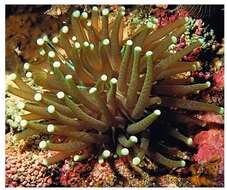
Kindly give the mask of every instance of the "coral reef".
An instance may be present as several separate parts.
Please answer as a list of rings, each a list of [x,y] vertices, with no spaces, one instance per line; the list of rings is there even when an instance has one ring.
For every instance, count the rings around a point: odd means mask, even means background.
[[[194,124],[203,128],[211,123],[223,124],[224,107],[216,102],[209,102],[197,97],[213,88],[213,80],[219,90],[223,90],[223,71],[215,72],[212,81],[202,80],[197,80],[198,74],[202,68],[203,63],[199,61],[199,55],[203,49],[210,47],[214,40],[212,32],[207,32],[201,20],[195,20],[189,17],[187,12],[179,11],[175,14],[168,14],[165,7],[155,9],[150,16],[138,24],[132,19],[133,15],[124,7],[100,8],[94,6],[81,12],[78,8],[72,12],[70,20],[62,26],[58,34],[50,35],[45,34],[37,40],[37,46],[41,59],[37,61],[26,62],[21,66],[19,62],[15,67],[15,72],[8,75],[7,94],[17,96],[22,99],[15,105],[17,110],[9,120],[16,124],[19,131],[13,135],[13,143],[30,142],[33,136],[39,136],[39,148],[42,165],[33,159],[28,163],[31,168],[39,167],[43,174],[38,184],[31,179],[25,182],[10,174],[6,186],[48,186],[53,184],[52,177],[47,178],[45,170],[64,162],[59,171],[58,183],[63,186],[79,187],[92,186],[100,187],[117,186],[143,187],[150,186],[191,186],[185,179],[170,175],[159,176],[159,182],[155,181],[151,174],[163,169],[164,172],[187,167],[192,148],[198,147],[198,152],[193,156],[193,160],[199,166],[213,161],[208,155],[218,154],[223,151],[223,135],[215,131],[202,131],[193,138],[193,133],[187,133],[182,126]],[[197,177],[204,177],[192,169],[191,183],[196,184]],[[223,156],[220,157],[219,170],[223,172]],[[200,137],[210,138],[210,144],[204,143]],[[218,138],[219,146],[215,149],[213,144]],[[11,164],[11,159],[7,158],[6,162]],[[11,171],[10,165],[6,170]],[[184,172],[179,169],[175,172]],[[214,184],[207,182],[208,186]],[[217,138],[209,134],[215,134]],[[34,151],[30,154],[35,155]]]
[[[91,171],[93,167],[91,167],[95,164],[87,163],[82,163],[78,162],[76,163],[71,160],[65,160],[65,161],[64,165],[60,168],[60,178],[59,183],[64,186],[77,187],[83,187],[87,185],[85,176],[84,178],[83,175],[85,173],[87,173]]]
[[[159,185],[163,187],[192,187],[192,185],[187,178],[182,178],[174,175],[166,174],[168,175],[164,175],[160,177],[159,178]]]
[[[41,164],[40,163],[40,158],[44,156],[44,153],[39,151],[33,152],[27,151],[22,153],[17,150],[17,147],[9,144],[6,148],[6,187],[46,187],[52,185],[53,181],[48,168],[47,168]]]
[[[105,187],[114,186],[114,185],[116,181],[116,177],[110,166],[106,161],[105,163],[99,164],[101,163],[96,163],[88,178],[88,182],[89,186],[100,187]]]
[[[16,106],[17,102],[19,101],[18,98],[17,98],[10,96],[8,97],[7,97],[5,101],[6,105],[6,132],[8,132],[13,129],[13,130],[15,129],[19,131],[22,130],[19,121],[20,123],[21,118],[18,116],[23,114],[23,110],[22,113],[18,113],[22,110],[17,109]]]
[[[129,163],[131,163],[131,161],[129,157],[120,157],[115,160],[114,165],[118,174],[120,175],[120,181],[122,181],[122,185],[120,186],[133,187],[148,187],[155,186],[156,184],[154,177],[150,176],[149,174],[139,167]],[[153,166],[147,166],[151,171],[156,169],[155,165],[151,165]]]

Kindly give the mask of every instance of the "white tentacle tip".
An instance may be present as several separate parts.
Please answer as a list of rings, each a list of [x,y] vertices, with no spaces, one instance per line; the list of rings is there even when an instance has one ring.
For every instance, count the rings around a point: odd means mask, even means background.
[[[75,48],[78,49],[80,48],[80,43],[79,42],[75,42],[74,45]]]
[[[89,18],[88,17],[88,13],[87,12],[84,12],[80,15],[85,19]]]
[[[28,121],[26,120],[21,120],[20,123],[21,128],[22,127],[26,127],[28,123]]]
[[[183,160],[180,161],[180,166],[183,167],[185,167],[186,166],[186,162]]]
[[[53,64],[53,67],[58,68],[62,65],[61,64],[59,61],[55,61]]]
[[[41,101],[42,99],[42,94],[40,93],[36,93],[34,96],[34,100],[37,101]]]
[[[25,105],[25,103],[23,102],[18,102],[16,106],[18,109],[24,109]]]
[[[193,139],[192,138],[188,138],[187,140],[187,144],[190,145],[194,144],[193,143]]]
[[[125,11],[121,11],[120,14],[122,16],[126,15],[125,14]]]
[[[42,149],[43,149],[47,148],[47,144],[49,144],[45,141],[41,141],[39,144],[39,148]]]
[[[90,45],[89,45],[91,50],[94,50],[95,47],[94,44],[90,43]]]
[[[129,150],[126,148],[122,148],[121,151],[121,155],[126,156],[129,154]]]
[[[102,157],[105,159],[109,157],[110,157],[111,153],[109,150],[104,150],[102,154]]]
[[[47,129],[47,130],[49,133],[53,133],[55,130],[55,126],[52,124],[48,124]]]
[[[65,95],[63,91],[61,91],[56,94],[56,95],[58,99],[63,99]]]
[[[133,45],[133,41],[131,40],[127,40],[126,44],[129,46],[132,46]]]
[[[222,107],[220,107],[219,112],[220,114],[224,114],[224,108]]]
[[[113,84],[117,84],[117,81],[119,81],[115,78],[113,78],[109,81]]]
[[[137,143],[138,142],[138,138],[135,136],[130,136],[129,140],[134,143]]]
[[[120,9],[121,11],[125,11],[126,10],[124,6],[121,6]]]
[[[71,40],[72,38],[72,41],[76,41],[77,40],[76,36],[72,36]]]
[[[59,41],[58,37],[56,36],[52,38],[52,42],[55,44],[57,44]]]
[[[66,74],[65,79],[68,80],[72,79],[72,75],[67,75]]]
[[[98,11],[99,10],[97,6],[93,6],[92,9],[94,11]]]
[[[83,44],[84,47],[89,47],[89,42],[88,41],[84,41]]]
[[[102,82],[103,81],[107,81],[108,78],[106,74],[103,74],[101,77]]]
[[[69,32],[69,27],[67,26],[63,26],[61,29],[62,33],[66,34],[67,33]]]
[[[109,14],[109,10],[110,9],[106,8],[102,10],[102,15],[105,16]]]
[[[81,158],[81,156],[79,155],[75,155],[73,158],[74,161],[76,162],[80,160]]]
[[[101,156],[98,160],[99,165],[100,164],[103,164],[104,162],[104,160]]]
[[[89,94],[93,94],[94,93],[98,90],[97,89],[96,87],[93,87],[89,89]]]
[[[48,57],[53,58],[55,57],[55,52],[53,51],[49,51],[48,53]]]
[[[206,84],[208,88],[211,86],[211,82],[209,81],[207,81]]]
[[[107,38],[102,41],[103,45],[109,45],[110,44],[110,40]]]
[[[47,111],[50,113],[54,113],[55,111],[55,107],[53,105],[49,105],[47,108]]]
[[[160,110],[156,110],[155,109],[154,114],[159,116],[160,114],[161,116],[161,111]]]
[[[139,46],[136,46],[134,49],[134,51],[139,52],[143,51],[141,50],[143,49]]]
[[[148,57],[148,56],[152,56],[153,54],[153,52],[151,51],[147,51],[145,55]]]
[[[72,16],[76,18],[80,17],[80,11],[79,10],[75,10],[72,14]]]
[[[28,78],[31,78],[32,76],[32,72],[28,72],[24,75]]]
[[[44,45],[44,39],[42,38],[38,38],[36,42],[37,44],[37,45],[41,46]]]
[[[25,62],[23,66],[24,70],[29,70],[30,68],[30,64],[27,62]]]
[[[139,165],[141,161],[142,160],[138,157],[134,157],[132,161],[133,165]]]

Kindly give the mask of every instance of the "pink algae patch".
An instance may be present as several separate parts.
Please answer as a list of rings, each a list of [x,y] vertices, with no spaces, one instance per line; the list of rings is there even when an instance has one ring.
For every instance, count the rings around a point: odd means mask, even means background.
[[[221,160],[219,164],[219,172],[221,175],[224,171],[224,132],[223,130],[213,129],[209,129],[211,130],[201,132],[196,135],[193,140],[194,144],[198,146],[198,152],[194,155],[192,159],[200,164],[203,164],[210,161],[211,160],[216,157],[220,158]]]
[[[213,78],[215,85],[216,88],[220,89],[224,88],[224,67],[222,68],[215,74]]]

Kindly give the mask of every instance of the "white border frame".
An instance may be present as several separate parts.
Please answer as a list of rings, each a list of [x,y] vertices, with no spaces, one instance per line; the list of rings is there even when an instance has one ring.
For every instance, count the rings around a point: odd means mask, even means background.
[[[0,76],[2,77],[0,80],[0,103],[3,107],[0,110],[0,120],[1,124],[0,129],[1,130],[0,137],[0,171],[1,175],[0,180],[0,188],[5,190],[5,4],[16,4],[20,5],[27,4],[224,4],[226,8],[227,0],[202,0],[198,2],[198,0],[189,0],[191,1],[183,0],[140,0],[142,1],[134,0],[85,0],[81,1],[73,0],[17,0],[19,1],[11,0],[1,0],[0,5],[0,19],[1,17],[0,24],[1,38],[0,52],[1,56],[0,57],[1,61],[0,62]],[[225,27],[224,34],[227,34],[226,28],[227,20],[226,10],[225,10]],[[224,76],[225,82],[227,81],[226,68]],[[225,130],[225,146],[227,141],[226,136],[227,130]],[[226,49],[226,35],[224,36],[225,44]],[[225,164],[225,171],[227,171],[227,164]],[[52,188],[38,188],[47,190]],[[107,189],[118,189],[114,187],[112,187]],[[31,189],[29,188],[16,188],[19,189]],[[226,104],[226,92],[225,94],[225,106]],[[225,158],[227,158],[226,154],[227,154],[225,149]],[[86,188],[89,189],[99,189],[97,188]],[[225,176],[225,186],[226,184],[226,174]],[[164,189],[158,187],[154,189]],[[53,188],[55,189],[64,189],[62,188]],[[192,189],[190,188],[181,188],[184,189]],[[226,63],[226,55],[224,59]],[[225,124],[227,120],[225,116]],[[15,189],[13,188],[6,188],[9,189]],[[205,189],[203,188],[196,188],[199,189]],[[76,189],[82,189],[81,187]],[[128,187],[123,189],[129,189]],[[142,189],[148,189],[147,187]],[[167,189],[173,189],[172,187]],[[225,85],[226,88],[226,82]]]

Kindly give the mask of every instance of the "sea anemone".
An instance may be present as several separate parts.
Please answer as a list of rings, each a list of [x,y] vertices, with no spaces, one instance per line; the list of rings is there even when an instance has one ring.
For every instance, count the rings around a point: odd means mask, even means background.
[[[183,78],[176,77],[177,74],[199,70],[201,67],[199,61],[187,62],[182,59],[195,49],[203,46],[203,38],[195,35],[187,45],[178,51],[171,51],[171,47],[178,42],[179,37],[184,33],[190,20],[188,17],[182,17],[164,26],[158,26],[156,17],[143,24],[136,29],[129,32],[126,26],[127,18],[124,7],[120,7],[113,15],[108,8],[99,9],[95,5],[90,12],[76,10],[72,13],[70,24],[64,24],[59,33],[51,38],[45,35],[36,40],[40,54],[47,59],[41,63],[24,63],[23,68],[17,67],[15,73],[9,74],[9,79],[15,83],[16,87],[8,84],[7,91],[26,100],[18,103],[16,107],[29,112],[21,116],[20,125],[25,130],[14,135],[14,141],[25,140],[32,135],[43,134],[49,134],[50,139],[39,142],[39,149],[55,151],[56,152],[42,161],[46,165],[53,164],[68,157],[73,156],[75,161],[85,160],[92,154],[97,154],[99,165],[111,157],[121,157],[129,155],[132,157],[131,161],[133,165],[139,165],[145,156],[149,156],[158,163],[169,168],[185,167],[186,163],[183,159],[171,154],[170,147],[162,144],[162,138],[168,143],[166,136],[179,141],[188,146],[192,146],[193,142],[191,137],[187,137],[177,128],[166,126],[163,133],[152,131],[152,128],[158,128],[157,123],[163,118],[178,123],[194,123],[201,126],[206,125],[202,121],[187,114],[186,110],[223,114],[224,109],[215,105],[188,99],[192,95],[210,87],[211,83],[207,81],[203,83],[196,83],[190,75]],[[38,90],[26,84],[23,79],[23,74],[28,78],[32,78]],[[151,138],[150,134],[159,136],[156,143]],[[159,145],[154,147],[154,142]]]

